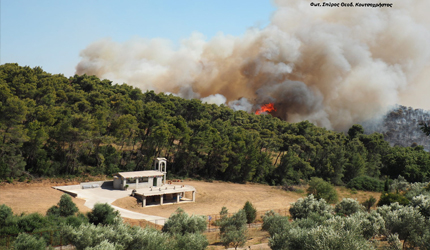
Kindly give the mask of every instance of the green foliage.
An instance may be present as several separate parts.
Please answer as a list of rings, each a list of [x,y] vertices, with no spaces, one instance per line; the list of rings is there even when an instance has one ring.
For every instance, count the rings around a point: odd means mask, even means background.
[[[216,224],[220,227],[220,240],[225,247],[231,246],[236,249],[241,246],[245,244],[247,239],[246,234],[247,234],[246,219],[246,214],[244,210],[240,210],[231,217],[227,217],[228,211],[224,206],[220,213],[221,219]]]
[[[405,191],[410,187],[410,183],[406,181],[406,179],[400,175],[399,174],[398,178],[393,180],[390,186],[390,191],[396,191],[394,192],[399,193],[401,191]]]
[[[318,177],[312,177],[309,183],[309,186],[306,193],[311,194],[317,199],[323,199],[330,203],[336,203],[338,199],[336,190],[334,188],[331,184]]]
[[[350,181],[347,185],[348,188],[354,188],[358,190],[373,191],[379,192],[383,191],[384,187],[384,183],[379,180],[378,179],[367,176],[358,176],[360,177],[356,177]]]
[[[344,249],[363,250],[374,249],[371,243],[361,236],[360,236],[358,232],[354,230],[341,230],[334,226],[326,226],[322,225],[311,229],[303,228],[294,228],[280,234],[276,234],[269,239],[269,246],[274,250],[310,250],[333,249]]]
[[[43,238],[38,239],[34,236],[30,235],[26,233],[21,233],[16,239],[13,245],[14,249],[19,250],[45,250],[46,248],[46,244]]]
[[[0,227],[1,227],[5,226],[7,218],[10,217],[14,216],[13,215],[12,209],[4,204],[1,204],[0,207]]]
[[[289,211],[291,215],[294,219],[306,218],[312,214],[315,213],[321,216],[326,216],[331,214],[333,209],[332,208],[324,199],[316,199],[312,194],[307,197],[303,199],[303,198],[298,199],[295,203],[291,203],[291,207],[290,207]]]
[[[374,206],[377,200],[372,196],[371,196],[361,204],[366,208],[366,209],[369,213],[371,208],[373,206]]]
[[[348,135],[350,139],[354,139],[355,138],[359,135],[364,133],[364,130],[362,126],[358,124],[356,124],[352,126],[348,131]]]
[[[104,225],[116,224],[120,221],[119,212],[115,211],[113,207],[106,203],[96,203],[92,211],[87,213],[87,216],[89,220],[89,222],[95,225],[101,224]]]
[[[245,211],[246,215],[246,219],[248,224],[254,222],[256,217],[257,211],[254,206],[253,206],[251,202],[247,201],[244,206],[243,209]]]
[[[199,233],[191,234],[193,233],[187,233],[183,235],[176,235],[174,243],[173,249],[178,250],[204,250],[208,246],[208,242],[207,238],[203,235]]]
[[[389,205],[393,203],[398,203],[401,205],[408,205],[409,203],[409,201],[404,195],[396,193],[383,193],[380,198],[380,199],[377,204],[377,206]]]
[[[422,215],[426,218],[429,219],[430,217],[430,196],[420,195],[419,196],[413,197],[410,203],[411,206],[419,210]]]
[[[103,245],[107,245],[109,247],[116,247],[113,249],[133,249],[142,250],[146,249],[163,250],[167,250],[168,238],[166,234],[154,229],[148,228],[130,227],[122,223],[107,225],[100,225],[96,226],[93,224],[83,224],[76,228],[67,225],[64,229],[64,233],[67,239],[79,250],[87,249],[89,247],[97,249],[101,249]]]
[[[172,214],[164,225],[162,231],[174,235],[179,235],[192,234],[201,233],[205,231],[207,226],[206,220],[204,216],[198,216],[194,215],[190,216],[186,213],[182,210],[184,209],[178,208],[174,214]]]
[[[349,216],[350,215],[358,212],[363,210],[363,207],[357,202],[359,201],[349,198],[344,198],[340,203],[336,204],[335,209],[336,214],[345,215]]]
[[[390,211],[384,216],[386,232],[386,235],[397,233],[400,240],[404,240],[404,246],[408,245],[411,247],[418,245],[421,241],[422,236],[429,230],[427,222],[423,216],[418,209],[411,207],[401,207],[401,208]]]
[[[264,216],[263,217],[263,221],[262,230],[268,231],[271,236],[287,231],[290,227],[290,224],[287,216],[281,216],[272,210],[267,212],[266,212]]]
[[[60,216],[66,217],[69,216],[74,215],[77,211],[78,213],[78,209],[74,202],[72,201],[71,196],[67,194],[63,194],[60,199],[60,200],[57,205],[52,207],[47,211],[47,215]]]

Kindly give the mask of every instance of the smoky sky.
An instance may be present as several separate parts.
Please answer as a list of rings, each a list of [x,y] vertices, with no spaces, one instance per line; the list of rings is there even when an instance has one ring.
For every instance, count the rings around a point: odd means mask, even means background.
[[[275,2],[277,9],[273,14],[270,24],[262,29],[250,28],[240,36],[225,35],[221,33],[209,40],[197,31],[181,41],[179,47],[174,47],[172,42],[164,39],[135,38],[122,43],[115,42],[107,38],[94,42],[80,52],[81,60],[76,67],[76,73],[94,75],[120,83],[126,83],[147,90],[173,93],[186,98],[199,98],[204,102],[219,104],[225,103],[234,109],[252,112],[267,102],[274,102],[277,110],[273,115],[291,122],[306,120],[329,129],[344,130],[355,124],[382,114],[391,106],[397,103],[419,102],[423,106],[430,104],[428,93],[428,79],[430,52],[430,22],[425,10],[430,9],[430,1],[410,1],[392,0],[393,8],[349,7],[311,7],[309,1],[292,1],[280,0]]]

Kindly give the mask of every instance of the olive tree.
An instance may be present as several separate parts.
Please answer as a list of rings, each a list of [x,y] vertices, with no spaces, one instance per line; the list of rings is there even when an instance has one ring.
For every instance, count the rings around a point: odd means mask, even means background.
[[[220,240],[225,247],[232,246],[236,249],[241,246],[245,244],[247,239],[246,237],[247,233],[246,220],[246,214],[244,210],[240,210],[236,213],[230,217],[227,217],[228,211],[224,206],[220,213],[221,219],[217,221],[217,224],[220,228]]]
[[[329,215],[332,213],[332,207],[323,199],[315,199],[313,195],[312,194],[307,197],[298,199],[295,203],[291,203],[291,207],[290,207],[289,211],[292,217],[295,219],[305,218],[314,213],[318,214],[322,216]]]

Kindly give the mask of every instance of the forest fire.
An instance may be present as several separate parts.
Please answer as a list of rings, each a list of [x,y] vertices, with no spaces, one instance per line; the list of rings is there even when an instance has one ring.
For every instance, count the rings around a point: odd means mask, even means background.
[[[269,113],[273,111],[276,111],[276,108],[274,107],[274,103],[269,103],[267,104],[266,104],[260,107],[260,109],[258,109],[255,113],[256,115],[260,115],[261,113],[265,113],[265,112]]]

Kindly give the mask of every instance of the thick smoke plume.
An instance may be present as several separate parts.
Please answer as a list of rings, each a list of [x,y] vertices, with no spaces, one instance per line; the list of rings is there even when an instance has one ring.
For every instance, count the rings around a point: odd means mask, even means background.
[[[249,29],[240,37],[220,34],[208,41],[200,33],[194,33],[177,48],[169,41],[162,39],[133,39],[122,44],[106,39],[93,43],[81,52],[82,61],[76,66],[76,73],[94,75],[121,83],[125,82],[145,90],[149,89],[177,94],[187,98],[201,98],[205,102],[218,104],[225,103],[237,110],[254,111],[265,103],[274,102],[277,110],[273,115],[292,122],[307,120],[330,129],[345,130],[353,124],[369,119],[385,112],[388,107],[398,103],[429,108],[428,93],[425,89],[429,70],[430,48],[429,18],[425,12],[430,8],[430,0],[414,1],[392,0],[393,7],[376,8],[366,7],[311,7],[309,1],[288,1],[280,0],[274,2],[278,7],[269,25],[263,29]]]

